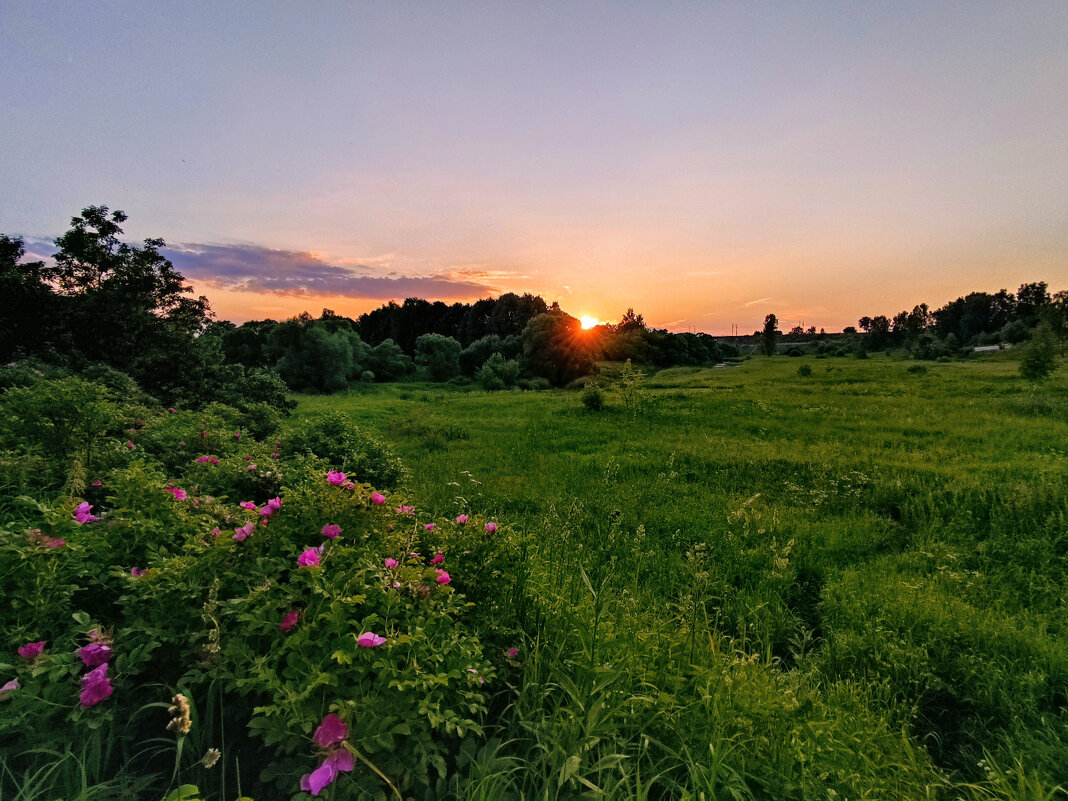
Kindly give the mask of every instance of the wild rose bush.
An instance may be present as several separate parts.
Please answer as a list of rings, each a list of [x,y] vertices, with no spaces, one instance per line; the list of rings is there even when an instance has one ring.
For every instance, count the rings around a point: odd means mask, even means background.
[[[486,528],[418,518],[399,496],[389,496],[308,452],[288,450],[278,431],[250,434],[240,413],[219,406],[195,412],[160,410],[103,430],[98,448],[111,456],[73,488],[42,501],[24,497],[0,522],[0,621],[2,625],[0,747],[15,772],[39,767],[33,748],[108,742],[103,770],[113,771],[135,757],[140,744],[161,736],[164,721],[153,710],[182,687],[196,707],[221,692],[232,717],[210,731],[193,732],[206,747],[223,728],[232,749],[252,748],[242,733],[252,733],[270,749],[257,759],[270,794],[292,796],[309,774],[346,783],[346,797],[379,797],[390,781],[403,794],[426,795],[445,778],[464,738],[479,737],[495,673],[470,625],[467,600],[455,589],[474,576],[475,562],[463,562],[464,536]],[[356,760],[352,771],[334,770],[345,758],[318,750],[309,737],[329,713],[349,727],[344,747]],[[0,443],[14,454],[33,450],[26,438]],[[388,453],[380,475],[400,477],[399,464]],[[378,457],[365,449],[358,464],[363,471]],[[32,656],[25,648],[33,643],[45,643]]]

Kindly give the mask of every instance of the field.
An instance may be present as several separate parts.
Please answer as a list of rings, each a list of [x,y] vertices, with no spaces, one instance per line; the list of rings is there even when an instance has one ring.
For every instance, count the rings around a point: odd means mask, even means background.
[[[469,797],[603,797],[774,798],[1042,798],[1068,782],[1068,647],[1064,590],[1068,576],[1068,383],[1063,369],[1039,389],[1020,380],[1013,360],[923,364],[884,359],[806,359],[812,374],[799,375],[799,359],[776,358],[724,369],[675,368],[652,375],[629,398],[608,390],[606,409],[586,410],[577,392],[491,393],[424,385],[370,387],[344,395],[301,398],[298,416],[341,410],[391,443],[410,472],[407,488],[428,520],[477,510],[505,525],[516,555],[508,570],[497,564],[472,598],[476,619],[496,628],[499,645],[520,644],[516,665],[493,713],[495,741],[478,755],[485,780]]]

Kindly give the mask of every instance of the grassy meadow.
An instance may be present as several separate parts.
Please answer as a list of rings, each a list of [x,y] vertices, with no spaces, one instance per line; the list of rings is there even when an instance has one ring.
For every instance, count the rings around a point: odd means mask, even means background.
[[[339,411],[391,444],[409,471],[405,487],[422,521],[477,512],[500,522],[501,557],[457,572],[474,624],[493,647],[520,649],[498,681],[484,747],[464,753],[462,798],[1051,798],[1068,782],[1068,646],[1065,589],[1068,584],[1068,375],[1063,368],[1039,386],[1021,380],[1016,362],[996,356],[986,360],[922,364],[891,359],[752,359],[730,369],[674,368],[651,375],[628,398],[613,390],[611,374],[598,378],[608,403],[598,412],[584,408],[577,391],[491,393],[441,385],[378,385],[329,396],[300,396],[298,418]]]

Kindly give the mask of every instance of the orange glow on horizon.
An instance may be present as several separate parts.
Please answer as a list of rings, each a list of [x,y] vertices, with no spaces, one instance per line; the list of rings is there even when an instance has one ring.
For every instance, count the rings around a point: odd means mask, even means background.
[[[582,329],[587,330],[591,329],[600,324],[600,321],[596,318],[589,315],[581,315],[580,320]]]

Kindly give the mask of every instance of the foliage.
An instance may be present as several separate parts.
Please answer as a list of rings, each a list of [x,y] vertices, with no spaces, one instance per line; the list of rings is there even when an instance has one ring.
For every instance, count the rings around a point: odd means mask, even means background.
[[[331,411],[317,417],[298,420],[286,428],[281,437],[281,447],[291,453],[314,455],[324,460],[331,467],[351,475],[354,481],[368,483],[384,488],[393,488],[401,483],[405,474],[401,463],[388,446],[355,425],[345,412]]]
[[[1058,349],[1058,344],[1050,326],[1044,325],[1039,327],[1025,351],[1020,364],[1020,373],[1025,379],[1036,380],[1047,377],[1056,368]]]
[[[581,392],[580,397],[582,403],[585,408],[591,411],[599,411],[603,409],[605,405],[605,399],[603,391],[595,381],[591,381],[584,386]]]
[[[599,349],[597,335],[592,332],[583,331],[578,320],[555,308],[534,318],[528,323],[522,334],[524,368],[533,375],[543,377],[555,386],[561,386],[590,372]]]
[[[509,389],[516,386],[520,373],[520,366],[517,360],[507,359],[499,352],[495,352],[490,356],[479,370],[476,378],[484,390],[494,390]]]
[[[460,343],[453,338],[431,333],[420,336],[416,342],[416,364],[426,367],[431,379],[435,381],[446,381],[458,376],[460,372],[459,359],[461,351]]]
[[[776,342],[780,334],[777,329],[778,322],[775,314],[770,314],[766,316],[763,329],[760,334],[760,346],[761,350],[765,356],[770,356],[774,355],[776,348]]]

